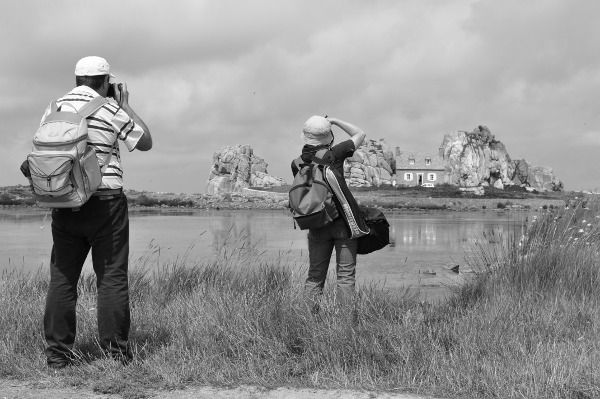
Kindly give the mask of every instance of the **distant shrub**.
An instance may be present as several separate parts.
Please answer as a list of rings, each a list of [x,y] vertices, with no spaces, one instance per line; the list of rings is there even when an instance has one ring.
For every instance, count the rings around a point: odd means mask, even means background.
[[[497,203],[497,208],[500,209],[504,209],[506,208],[506,204],[501,202]]]
[[[9,193],[3,192],[5,193],[0,194],[0,205],[32,205],[36,202],[30,197],[26,198],[10,195]]]
[[[415,208],[426,210],[443,210],[447,209],[447,206],[444,204],[440,205],[434,204],[418,204],[420,205],[415,205]]]
[[[158,199],[149,197],[144,194],[138,195],[140,196],[129,198],[128,200],[131,205],[134,205],[146,207],[158,207],[162,206],[175,207],[193,207],[194,203],[192,200],[188,199],[172,198],[174,199]]]
[[[171,207],[193,207],[195,203],[191,200],[187,199],[180,199],[176,198],[174,199],[168,199],[159,201],[159,205],[165,205]]]
[[[145,206],[154,206],[158,205],[158,201],[155,199],[153,199],[144,194],[140,194],[137,198],[132,198],[128,201],[134,205]]]

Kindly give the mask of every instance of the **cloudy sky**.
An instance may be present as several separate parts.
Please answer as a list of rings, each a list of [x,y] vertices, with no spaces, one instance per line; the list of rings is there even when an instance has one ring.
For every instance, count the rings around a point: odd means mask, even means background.
[[[304,121],[313,114],[334,116],[357,124],[373,139],[384,138],[390,146],[418,152],[436,151],[446,133],[486,124],[514,158],[524,158],[536,165],[550,166],[568,190],[600,189],[600,23],[600,2],[579,0],[458,0],[317,0],[120,1],[25,0],[0,3],[0,87],[0,132],[4,142],[0,149],[0,186],[26,182],[17,169],[31,147],[31,140],[47,104],[74,87],[74,64],[87,54],[105,57],[120,80],[128,83],[131,105],[150,128],[155,144],[150,152],[123,153],[126,187],[141,190],[204,193],[214,151],[226,145],[251,144],[256,155],[267,160],[269,173],[291,181],[289,163],[301,150],[300,133]]]

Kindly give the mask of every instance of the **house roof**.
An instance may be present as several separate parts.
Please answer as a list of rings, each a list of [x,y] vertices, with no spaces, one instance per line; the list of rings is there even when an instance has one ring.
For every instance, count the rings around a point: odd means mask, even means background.
[[[442,158],[438,154],[414,152],[399,152],[396,156],[396,170],[444,170],[444,163]],[[425,164],[427,159],[432,160],[429,165]],[[414,159],[414,163],[410,162]]]

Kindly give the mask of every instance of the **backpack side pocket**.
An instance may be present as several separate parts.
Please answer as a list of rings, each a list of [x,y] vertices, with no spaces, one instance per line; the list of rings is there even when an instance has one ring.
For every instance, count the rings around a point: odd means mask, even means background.
[[[81,156],[80,164],[83,180],[83,184],[85,189],[90,195],[97,190],[101,183],[102,179],[102,174],[95,151],[92,148],[88,148],[82,157]]]

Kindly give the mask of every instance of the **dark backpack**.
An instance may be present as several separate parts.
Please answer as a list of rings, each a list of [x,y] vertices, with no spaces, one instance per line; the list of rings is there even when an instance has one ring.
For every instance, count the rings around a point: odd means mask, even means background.
[[[296,224],[303,230],[321,228],[328,225],[338,218],[339,214],[336,206],[333,200],[334,196],[328,183],[325,177],[326,171],[329,166],[318,156],[322,156],[327,150],[319,150],[312,158],[310,163],[307,163],[299,157],[294,162],[298,170],[293,180],[292,187],[289,192],[289,205],[291,212]]]

